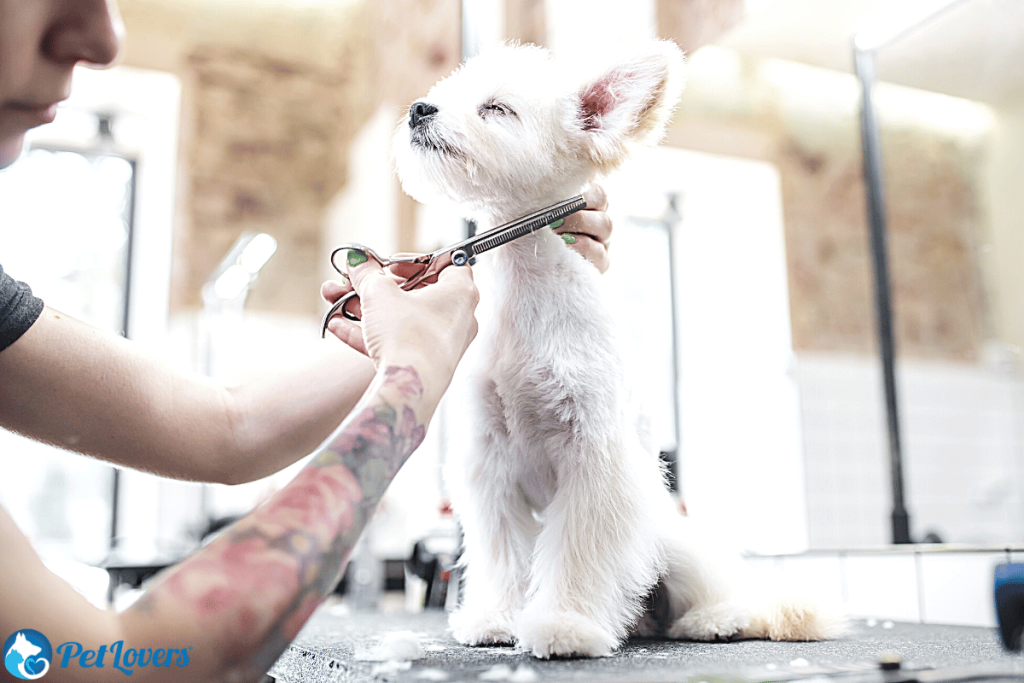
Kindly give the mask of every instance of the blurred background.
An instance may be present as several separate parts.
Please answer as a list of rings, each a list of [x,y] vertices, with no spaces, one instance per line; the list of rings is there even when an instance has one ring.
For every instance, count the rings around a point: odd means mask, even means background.
[[[56,121],[34,132],[25,158],[0,175],[0,200],[15,218],[0,226],[3,266],[54,307],[136,340],[184,369],[227,378],[271,369],[321,349],[319,283],[331,276],[327,255],[339,241],[363,241],[382,252],[431,250],[463,236],[461,217],[420,206],[400,192],[387,148],[403,109],[485,43],[508,39],[541,44],[561,55],[598,55],[609,46],[654,35],[676,41],[688,54],[688,86],[665,143],[604,180],[615,224],[607,286],[628,337],[661,445],[688,513],[734,541],[756,563],[812,583],[864,614],[918,620],[991,623],[990,609],[970,601],[991,592],[991,564],[1024,551],[1024,75],[1024,4],[1013,0],[605,0],[119,0],[128,34],[123,64],[106,71],[82,70]],[[76,562],[95,568],[77,580],[101,600],[115,596],[104,567],[130,583],[195,548],[212,528],[244,512],[292,476],[295,468],[244,487],[200,486],[113,468],[0,432],[0,500],[55,566]],[[439,470],[461,412],[450,396],[421,448],[389,491],[360,551],[370,582],[399,587],[416,541],[455,538]],[[873,114],[879,126],[891,296],[902,485],[912,544],[893,547],[894,468],[880,353],[860,126],[861,85],[854,73],[853,36],[888,30],[895,39],[877,44]],[[60,205],[41,192],[40,177],[67,188]]]

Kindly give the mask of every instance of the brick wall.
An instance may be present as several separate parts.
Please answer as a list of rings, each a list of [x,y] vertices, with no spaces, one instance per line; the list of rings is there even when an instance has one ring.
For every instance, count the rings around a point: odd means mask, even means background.
[[[793,341],[795,351],[875,354],[876,345],[873,290],[861,160],[857,89],[852,76],[813,69],[800,92],[788,89],[798,80],[774,78],[763,62],[717,53],[712,64],[698,55],[692,59],[690,84],[668,139],[670,144],[709,152],[770,161],[778,167],[782,185]],[[885,173],[890,256],[898,353],[906,357],[977,363],[991,324],[981,264],[982,236],[986,220],[982,184],[987,136],[966,134],[908,118],[905,113],[887,107],[879,101]]]
[[[175,236],[181,266],[176,273],[172,306],[196,306],[203,282],[243,231],[267,232],[279,239],[279,251],[267,266],[251,296],[250,305],[265,310],[299,313],[315,311],[319,271],[314,266],[322,256],[321,220],[324,207],[345,182],[345,148],[352,131],[346,99],[352,82],[344,69],[328,69],[271,58],[252,50],[208,46],[196,49],[187,60],[193,76],[194,127],[188,151],[189,161],[187,227]]]

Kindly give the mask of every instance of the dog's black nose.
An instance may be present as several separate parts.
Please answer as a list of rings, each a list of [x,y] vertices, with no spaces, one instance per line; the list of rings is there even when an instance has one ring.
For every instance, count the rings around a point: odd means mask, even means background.
[[[410,107],[409,116],[409,122],[410,128],[414,129],[419,126],[422,121],[432,116],[438,112],[438,108],[431,104],[420,101],[415,103]]]

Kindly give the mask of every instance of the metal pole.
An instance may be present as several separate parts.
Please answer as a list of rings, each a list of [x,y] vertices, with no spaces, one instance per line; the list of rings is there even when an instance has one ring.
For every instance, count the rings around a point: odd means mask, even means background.
[[[854,47],[855,72],[861,86],[862,102],[860,115],[863,153],[863,168],[870,232],[871,253],[874,277],[875,303],[885,395],[890,457],[890,470],[893,506],[891,515],[893,544],[910,544],[909,518],[904,501],[903,466],[894,365],[895,353],[891,288],[888,261],[881,147],[872,98],[872,91],[875,80],[875,56],[873,51],[859,49]]]
[[[682,452],[681,437],[679,387],[681,370],[678,357],[678,323],[676,284],[677,276],[675,268],[676,240],[679,239],[675,235],[682,220],[681,206],[683,198],[681,193],[669,192],[667,198],[667,207],[662,221],[667,232],[669,261],[668,265],[670,286],[670,297],[672,361],[671,367],[673,382],[673,418],[675,449],[672,455],[672,491],[681,495],[683,474],[680,470],[680,457]]]

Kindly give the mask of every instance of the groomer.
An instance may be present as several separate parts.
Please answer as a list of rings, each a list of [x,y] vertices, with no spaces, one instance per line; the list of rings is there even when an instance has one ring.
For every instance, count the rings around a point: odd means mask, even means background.
[[[116,464],[183,479],[229,483],[247,482],[270,474],[325,445],[316,457],[279,493],[192,556],[158,576],[139,600],[121,613],[97,609],[45,568],[26,537],[0,506],[0,637],[6,669],[28,679],[45,671],[46,681],[117,681],[130,671],[133,681],[258,681],[339,579],[349,554],[389,482],[417,445],[464,351],[476,333],[476,292],[470,267],[448,268],[434,285],[406,293],[371,260],[349,269],[347,281],[325,283],[321,293],[330,302],[355,287],[362,301],[362,326],[335,317],[330,330],[344,342],[306,365],[249,384],[225,386],[203,377],[178,372],[127,340],[89,326],[48,307],[0,267],[0,427]],[[118,57],[123,31],[114,0],[0,0],[0,169],[16,161],[28,129],[52,121],[58,103],[68,96],[75,65],[107,66]],[[558,230],[603,271],[607,265],[606,245],[611,228],[599,189],[588,199],[601,210],[574,215]],[[9,220],[0,206],[0,222]]]

